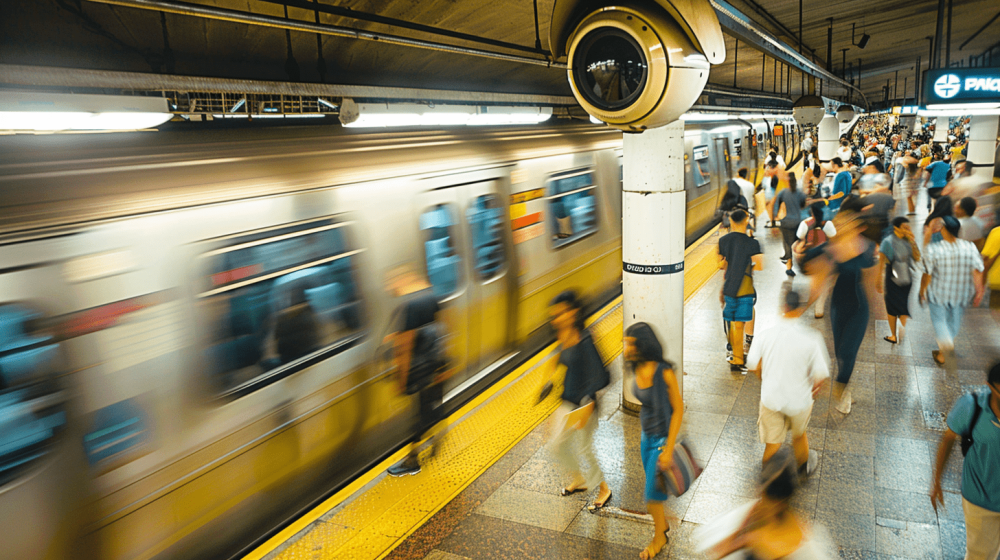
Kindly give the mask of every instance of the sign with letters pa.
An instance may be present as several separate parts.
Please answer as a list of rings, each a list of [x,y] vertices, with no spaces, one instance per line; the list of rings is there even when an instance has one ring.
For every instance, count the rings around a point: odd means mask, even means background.
[[[926,72],[923,93],[924,106],[952,104],[985,103],[1000,103],[1000,68],[952,68],[944,69],[930,70]]]

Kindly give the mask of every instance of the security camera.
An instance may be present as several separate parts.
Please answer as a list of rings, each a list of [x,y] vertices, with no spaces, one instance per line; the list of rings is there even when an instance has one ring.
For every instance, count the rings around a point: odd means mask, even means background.
[[[846,124],[850,123],[855,117],[855,112],[852,106],[848,105],[841,105],[837,110],[836,116],[838,121],[841,123]]]
[[[590,115],[614,127],[630,132],[638,132],[675,121],[696,102],[708,80],[710,65],[722,62],[725,57],[725,44],[715,12],[708,0],[678,0],[678,8],[666,0],[640,0],[609,6],[590,0],[557,0],[554,6],[550,42],[554,55],[567,57],[569,82],[576,99]]]
[[[814,95],[804,95],[797,100],[793,105],[792,111],[795,122],[802,126],[814,126],[818,125],[825,115],[825,103],[821,97]]]

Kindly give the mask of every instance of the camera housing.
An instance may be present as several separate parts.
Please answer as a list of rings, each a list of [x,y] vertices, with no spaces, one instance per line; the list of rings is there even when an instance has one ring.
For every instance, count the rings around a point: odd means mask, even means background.
[[[710,65],[725,60],[725,44],[715,12],[707,0],[677,0],[675,5],[669,2],[652,0],[603,6],[598,2],[564,0],[555,4],[549,43],[555,56],[567,55],[569,82],[577,101],[592,116],[612,126],[628,132],[638,132],[674,121],[696,102],[708,80]]]

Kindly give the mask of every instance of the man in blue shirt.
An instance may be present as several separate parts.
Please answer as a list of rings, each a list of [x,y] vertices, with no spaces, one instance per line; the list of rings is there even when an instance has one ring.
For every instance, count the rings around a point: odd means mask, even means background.
[[[838,171],[835,177],[831,195],[828,200],[828,204],[831,214],[835,214],[839,209],[844,198],[850,194],[852,189],[853,178],[849,170],[849,165],[838,157],[834,157],[831,161],[834,167]]]
[[[936,201],[941,195],[942,191],[948,182],[948,175],[951,170],[950,165],[943,161],[941,152],[934,153],[934,161],[925,168],[926,175],[929,177],[930,182],[927,188],[928,198],[928,209],[931,209],[931,200]]]
[[[987,386],[966,394],[959,398],[947,418],[948,428],[942,438],[937,457],[932,488],[930,495],[935,511],[943,502],[944,497],[941,485],[942,474],[956,440],[962,437],[972,436],[972,443],[964,459],[962,481],[962,500],[966,529],[967,549],[965,560],[995,560],[1000,554],[1000,460],[1000,362],[989,370],[987,377]]]

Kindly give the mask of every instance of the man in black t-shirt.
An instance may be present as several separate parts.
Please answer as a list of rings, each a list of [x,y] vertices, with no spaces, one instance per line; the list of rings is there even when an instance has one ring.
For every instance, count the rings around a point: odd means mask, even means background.
[[[727,325],[728,340],[732,350],[731,371],[745,373],[744,328],[747,323],[753,321],[756,296],[752,278],[752,270],[763,270],[763,257],[759,241],[749,237],[746,233],[748,216],[746,212],[738,210],[730,216],[731,232],[720,239],[718,247],[718,267],[725,271],[723,287],[719,298],[724,305],[723,318]]]
[[[407,458],[387,470],[391,476],[414,475],[420,473],[419,452],[419,443],[427,432],[439,422],[443,396],[443,381],[440,368],[433,367],[424,372],[428,356],[420,355],[432,348],[440,353],[440,342],[426,337],[438,337],[439,333],[435,324],[440,306],[431,288],[413,272],[405,271],[393,278],[390,287],[397,297],[409,296],[402,313],[403,324],[399,333],[386,338],[392,340],[394,348],[394,358],[401,391],[408,394],[419,393],[419,413],[410,442],[411,448]]]

